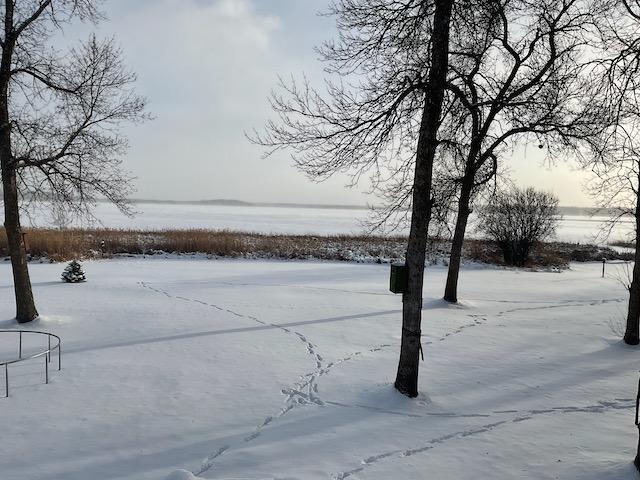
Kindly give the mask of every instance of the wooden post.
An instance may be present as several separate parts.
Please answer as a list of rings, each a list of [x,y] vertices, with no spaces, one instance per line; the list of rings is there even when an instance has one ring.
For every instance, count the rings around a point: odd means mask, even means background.
[[[605,278],[605,272],[606,258],[603,258],[602,261],[602,278]]]

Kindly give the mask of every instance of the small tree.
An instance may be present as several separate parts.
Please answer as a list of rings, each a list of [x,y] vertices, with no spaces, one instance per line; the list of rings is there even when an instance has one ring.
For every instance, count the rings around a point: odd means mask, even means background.
[[[73,261],[69,263],[63,272],[61,277],[64,282],[69,283],[80,283],[86,281],[86,276],[81,264],[77,260],[73,260]]]
[[[560,217],[558,209],[558,199],[554,194],[529,188],[523,189],[513,188],[499,193],[494,196],[488,205],[480,210],[480,229],[499,245],[503,253],[505,263],[523,267],[528,260],[531,248],[538,242],[547,239],[555,233]]]

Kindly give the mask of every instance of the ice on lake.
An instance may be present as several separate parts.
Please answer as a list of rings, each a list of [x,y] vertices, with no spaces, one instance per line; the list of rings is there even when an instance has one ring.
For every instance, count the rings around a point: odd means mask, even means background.
[[[366,223],[372,213],[366,209],[332,208],[273,207],[265,206],[235,206],[177,203],[141,203],[134,206],[136,214],[132,217],[127,217],[110,204],[99,203],[94,213],[100,225],[109,228],[152,230],[175,229],[222,229],[270,234],[279,234],[354,235],[367,233],[369,229]],[[556,240],[580,243],[601,243],[605,241],[598,235],[608,217],[604,216],[572,215],[564,215],[557,232]],[[42,209],[32,213],[31,222],[32,226],[57,226],[47,209]],[[632,220],[622,220],[609,236],[613,240],[627,239],[634,227]],[[468,235],[472,237],[480,237],[479,233],[473,230],[473,220]],[[87,222],[76,221],[74,226],[89,226]],[[394,233],[406,235],[407,229],[402,229]]]

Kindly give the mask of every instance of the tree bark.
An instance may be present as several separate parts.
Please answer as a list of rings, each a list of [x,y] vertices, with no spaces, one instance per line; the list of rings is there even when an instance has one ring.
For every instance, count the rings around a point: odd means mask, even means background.
[[[461,263],[462,251],[469,216],[471,212],[470,208],[470,200],[473,187],[474,177],[467,174],[463,179],[457,214],[456,224],[452,241],[449,263],[448,272],[445,289],[444,298],[447,302],[456,303],[458,300],[458,286],[459,272]]]
[[[395,385],[396,390],[410,397],[416,397],[418,393],[418,380],[421,332],[422,295],[427,237],[432,208],[431,191],[434,159],[437,147],[437,136],[442,108],[448,63],[450,21],[453,0],[435,0],[434,24],[432,38],[432,63],[425,91],[425,103],[422,115],[417,148],[414,182],[411,226],[406,253],[406,261],[408,272],[408,289],[403,295],[403,315],[401,349]]]
[[[638,443],[637,452],[636,456],[634,460],[634,464],[637,470],[640,472],[640,427],[639,429],[639,438]]]
[[[11,123],[9,115],[9,84],[11,76],[11,61],[16,42],[13,20],[14,12],[14,2],[5,2],[4,23],[4,35],[0,65],[0,170],[2,177],[4,208],[4,221],[12,267],[16,305],[16,318],[19,323],[28,323],[39,316],[35,306],[27,262],[27,256],[20,222],[18,189],[16,165],[13,157],[11,141]]]
[[[22,233],[19,216],[19,208],[16,173],[14,168],[9,165],[5,167],[5,163],[10,163],[3,161],[2,172],[2,180],[4,200],[5,227],[12,266],[16,305],[16,318],[19,323],[28,323],[39,316],[35,306],[27,262],[27,256]],[[4,151],[3,138],[0,134],[0,152]]]
[[[629,297],[627,319],[624,337],[624,343],[631,345],[638,345],[640,342],[640,248],[640,189],[636,195],[636,207],[635,211],[636,229],[636,233],[635,237],[636,243],[634,258],[634,264],[631,284],[629,288]]]

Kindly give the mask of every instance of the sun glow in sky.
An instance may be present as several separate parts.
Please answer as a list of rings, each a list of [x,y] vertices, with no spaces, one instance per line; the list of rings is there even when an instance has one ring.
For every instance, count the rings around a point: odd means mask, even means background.
[[[267,99],[279,76],[303,75],[319,82],[324,74],[313,47],[336,35],[333,19],[318,16],[317,12],[326,7],[328,0],[162,0],[109,0],[104,4],[108,20],[95,27],[91,25],[75,25],[64,34],[69,42],[97,28],[98,36],[113,36],[122,47],[129,67],[139,74],[138,91],[147,97],[155,121],[125,130],[132,144],[124,165],[136,175],[137,198],[188,200],[231,198],[249,201],[348,204],[379,203],[366,193],[367,184],[345,189],[348,178],[339,176],[320,184],[313,183],[294,167],[286,152],[262,160],[260,148],[250,144],[243,133],[261,127],[272,114]],[[536,186],[554,191],[565,205],[588,206],[591,200],[581,191],[586,175],[574,170],[569,162],[548,168],[538,147],[522,145],[509,160],[509,169],[518,184]]]

